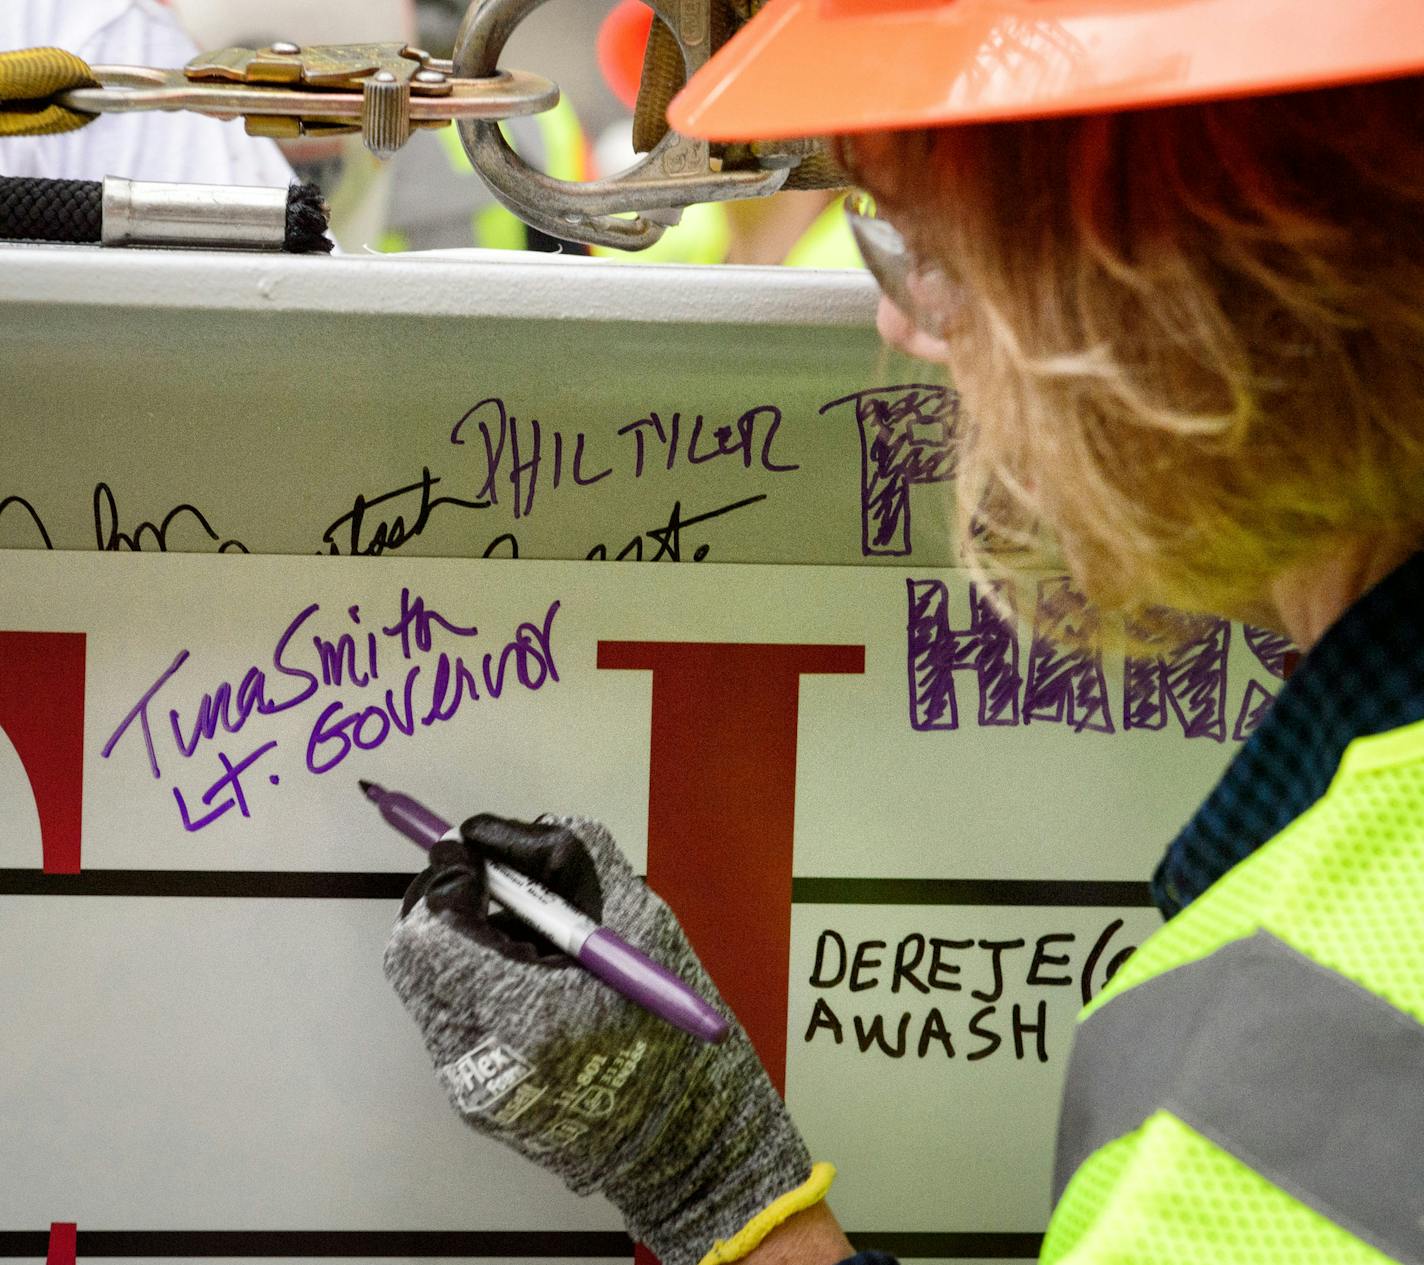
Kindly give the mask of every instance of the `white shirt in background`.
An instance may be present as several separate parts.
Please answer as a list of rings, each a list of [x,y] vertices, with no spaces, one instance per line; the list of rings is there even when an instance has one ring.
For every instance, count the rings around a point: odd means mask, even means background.
[[[292,179],[292,170],[272,140],[247,136],[240,121],[221,121],[186,112],[147,112],[103,116],[79,130],[54,136],[0,139],[0,174],[98,180],[109,175],[130,179],[285,187]],[[157,0],[0,0],[0,50],[52,46],[74,53],[90,65],[117,64],[179,68],[199,52],[170,9]]]

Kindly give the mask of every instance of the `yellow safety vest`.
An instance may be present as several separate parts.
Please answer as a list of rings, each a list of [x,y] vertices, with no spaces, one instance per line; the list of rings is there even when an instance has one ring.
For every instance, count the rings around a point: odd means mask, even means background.
[[[1060,1195],[1042,1250],[1045,1265],[1361,1265],[1424,1261],[1424,721],[1352,742],[1326,795],[1273,839],[1237,865],[1144,943],[1081,1017],[1069,1070],[1054,1179]]]

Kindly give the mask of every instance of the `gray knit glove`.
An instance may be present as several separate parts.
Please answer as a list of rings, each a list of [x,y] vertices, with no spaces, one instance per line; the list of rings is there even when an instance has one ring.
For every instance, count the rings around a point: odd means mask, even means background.
[[[630,1234],[646,1243],[667,1265],[693,1265],[719,1241],[729,1239],[774,1200],[807,1183],[812,1170],[808,1152],[739,1024],[720,1046],[702,1044],[623,998],[505,913],[490,914],[481,854],[497,858],[556,892],[681,977],[705,998],[726,1009],[668,907],[635,875],[604,826],[584,819],[545,817],[530,825],[480,815],[462,825],[463,841],[437,844],[430,867],[413,883],[385,953],[385,972],[419,1026],[453,1105],[473,1128],[500,1140],[558,1175],[580,1195],[600,1190],[622,1211]]]

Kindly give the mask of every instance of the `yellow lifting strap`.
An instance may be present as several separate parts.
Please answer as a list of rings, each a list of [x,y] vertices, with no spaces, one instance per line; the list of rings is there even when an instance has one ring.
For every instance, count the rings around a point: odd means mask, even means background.
[[[669,130],[665,112],[669,103],[685,83],[685,69],[682,54],[670,29],[655,17],[649,32],[634,115],[633,148],[638,153],[650,152]],[[850,179],[836,161],[825,142],[818,141],[791,172],[783,188],[788,189],[837,189],[846,187]],[[712,51],[718,49],[745,22],[761,9],[766,0],[713,0],[708,9]],[[713,154],[736,167],[755,159],[756,145],[739,144],[714,146]]]
[[[30,49],[0,52],[0,137],[57,134],[81,128],[98,116],[75,111],[55,102],[52,98],[73,89],[99,86],[90,67],[79,57],[58,48],[43,47]]]

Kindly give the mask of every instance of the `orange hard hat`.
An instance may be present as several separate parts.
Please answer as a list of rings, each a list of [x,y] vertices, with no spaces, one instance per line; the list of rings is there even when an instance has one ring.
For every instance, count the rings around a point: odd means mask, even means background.
[[[697,73],[667,111],[673,128],[690,136],[725,141],[808,136],[1105,111],[1329,86],[1424,73],[1424,0],[772,0]]]

